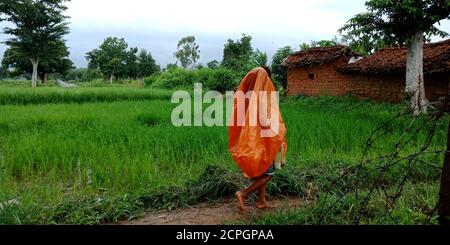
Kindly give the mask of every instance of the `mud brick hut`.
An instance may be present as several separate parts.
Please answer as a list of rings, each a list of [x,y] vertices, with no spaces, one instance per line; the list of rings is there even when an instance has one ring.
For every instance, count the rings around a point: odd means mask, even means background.
[[[315,48],[295,53],[286,58],[283,64],[288,67],[288,86],[287,91],[288,95],[299,95],[314,96],[327,95],[340,96],[351,94],[359,98],[390,102],[400,102],[403,98],[405,83],[407,48],[385,48],[365,58],[361,58],[347,46],[338,45],[330,47]],[[450,39],[441,42],[425,44],[424,49],[424,74],[426,97],[431,100],[450,94]]]

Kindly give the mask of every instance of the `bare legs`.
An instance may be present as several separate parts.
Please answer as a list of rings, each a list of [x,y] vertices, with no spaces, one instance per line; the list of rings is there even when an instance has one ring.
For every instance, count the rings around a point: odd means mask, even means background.
[[[266,191],[267,181],[266,184],[262,185],[259,189],[259,200],[256,206],[258,209],[273,208],[273,206],[268,203],[266,197]],[[271,178],[269,175],[270,178],[269,181]]]
[[[257,190],[259,190],[259,200],[257,204],[257,208],[265,208],[269,207],[267,203],[266,196],[266,187],[267,183],[271,180],[272,177],[267,175],[262,175],[262,176],[255,178],[253,183],[249,186],[243,190],[241,191],[236,192],[236,197],[238,202],[238,206],[241,211],[245,211],[245,198]]]

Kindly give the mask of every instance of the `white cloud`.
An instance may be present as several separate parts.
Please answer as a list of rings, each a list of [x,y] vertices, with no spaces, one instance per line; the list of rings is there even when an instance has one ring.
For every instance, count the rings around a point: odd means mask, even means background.
[[[79,33],[93,31],[93,35],[86,36],[99,37],[100,33],[104,34],[102,38],[111,35],[111,30],[116,35],[125,37],[132,45],[150,49],[161,64],[173,62],[173,53],[178,39],[186,35],[196,35],[202,52],[201,61],[205,63],[212,59],[221,59],[223,46],[228,38],[237,39],[244,33],[252,35],[254,46],[271,54],[278,48],[285,45],[292,45],[297,47],[299,43],[310,40],[332,38],[345,21],[355,13],[364,10],[364,3],[360,0],[341,0],[337,5],[336,1],[324,0],[308,1],[282,0],[275,1],[263,0],[234,0],[222,1],[200,0],[192,1],[174,0],[156,1],[134,0],[75,0],[69,3],[68,14],[71,18],[72,37]],[[90,45],[93,49],[101,40],[90,38],[91,42],[96,44]],[[165,40],[164,45],[156,39]]]
[[[200,0],[193,1],[173,0],[157,1],[135,0],[75,0],[69,3],[68,13],[74,26],[85,28],[98,27],[96,28],[106,27],[129,28],[133,30],[154,30],[168,32],[186,31],[214,34],[238,34],[243,32],[264,33],[287,35],[300,32],[324,34],[332,35],[345,21],[355,13],[362,11],[365,7],[362,0],[341,0],[337,5],[336,1],[324,0],[306,1],[290,0],[232,0],[222,1]]]

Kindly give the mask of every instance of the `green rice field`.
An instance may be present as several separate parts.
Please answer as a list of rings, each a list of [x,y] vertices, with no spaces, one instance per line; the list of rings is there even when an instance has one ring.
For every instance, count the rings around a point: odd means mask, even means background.
[[[242,188],[239,170],[232,161],[227,149],[228,139],[227,127],[173,127],[170,120],[172,110],[176,105],[170,103],[171,91],[131,87],[87,87],[68,89],[43,87],[35,90],[10,86],[0,86],[0,224],[99,224],[137,217],[147,208],[156,209],[188,205],[217,198],[232,193],[234,185]],[[303,179],[288,174],[312,172],[325,180],[334,173],[333,168],[344,165],[354,165],[361,160],[365,147],[365,142],[375,128],[395,115],[404,106],[361,101],[349,97],[337,98],[328,97],[314,98],[299,97],[282,99],[281,109],[288,131],[288,172],[281,173],[294,181],[276,192],[278,181],[271,182],[272,193],[302,195]],[[422,204],[432,207],[436,203],[439,174],[425,170],[417,172],[425,179],[418,184],[409,183],[406,196],[398,209],[398,215],[406,223],[421,223],[417,218]],[[308,223],[304,217],[310,211],[273,214],[251,222],[257,223]],[[402,132],[403,128],[395,128],[370,155],[389,151],[392,145]],[[441,151],[445,145],[445,123],[441,123],[430,148]],[[440,166],[442,157],[430,158],[431,163]],[[385,222],[382,216],[366,221],[370,223]],[[209,178],[208,171],[221,174]],[[402,213],[412,209],[416,214]],[[418,142],[425,136],[419,134]],[[413,146],[404,151],[414,151]],[[426,193],[426,199],[419,193]]]

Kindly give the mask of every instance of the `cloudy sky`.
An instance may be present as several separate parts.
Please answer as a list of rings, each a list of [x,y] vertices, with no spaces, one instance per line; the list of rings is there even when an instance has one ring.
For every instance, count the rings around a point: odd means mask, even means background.
[[[266,52],[271,56],[279,48],[288,44],[297,49],[300,43],[312,40],[331,39],[345,22],[354,15],[365,10],[364,0],[251,0],[195,0],[191,1],[181,0],[162,0],[158,1],[138,0],[72,0],[69,4],[67,14],[70,18],[71,33],[66,37],[71,54],[71,58],[77,67],[84,67],[88,64],[85,59],[85,53],[97,47],[108,36],[124,37],[130,46],[147,49],[151,52],[158,63],[164,66],[168,63],[176,62],[173,56],[178,40],[182,37],[188,35],[194,35],[197,39],[201,52],[200,62],[205,63],[214,59],[221,60],[223,47],[228,38],[237,39],[244,33],[253,36],[253,47]],[[450,21],[443,21],[440,28],[450,33]],[[0,43],[0,57],[6,47]],[[0,33],[0,41],[4,41],[7,37]],[[0,23],[1,28],[8,23]]]

